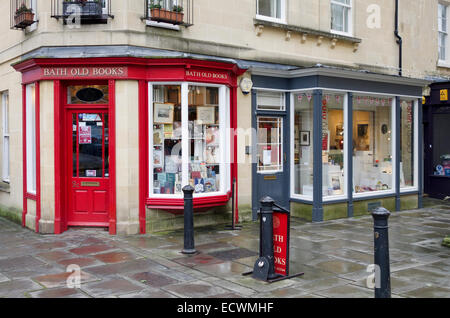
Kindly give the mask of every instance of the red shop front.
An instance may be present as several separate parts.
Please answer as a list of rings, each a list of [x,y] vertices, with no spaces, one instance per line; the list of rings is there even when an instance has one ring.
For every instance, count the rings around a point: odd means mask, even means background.
[[[231,63],[189,59],[116,58],[30,59],[17,64],[13,67],[22,73],[23,97],[23,226],[27,224],[31,215],[27,216],[30,200],[35,202],[35,228],[39,233],[43,204],[42,190],[43,166],[54,168],[54,220],[54,233],[59,234],[74,226],[108,227],[110,234],[116,234],[118,216],[129,211],[121,211],[118,204],[117,159],[116,143],[122,132],[117,127],[119,107],[131,107],[125,103],[117,103],[117,81],[137,82],[137,101],[138,113],[135,124],[138,128],[139,184],[139,233],[146,233],[146,209],[160,209],[174,213],[183,213],[182,185],[190,184],[195,187],[194,208],[199,211],[227,205],[230,199],[232,180],[237,177],[236,151],[237,137],[234,132],[237,127],[237,77],[246,71]],[[53,122],[54,162],[42,162],[41,138],[48,138],[42,135],[42,123]],[[47,90],[41,91],[42,83],[52,83],[51,97]],[[42,103],[52,103],[52,112],[40,110]]]

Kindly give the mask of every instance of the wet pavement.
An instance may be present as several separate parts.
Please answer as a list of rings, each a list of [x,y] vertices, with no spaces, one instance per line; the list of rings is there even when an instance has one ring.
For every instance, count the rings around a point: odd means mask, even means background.
[[[223,226],[209,227],[195,230],[196,255],[188,256],[180,253],[183,247],[183,231],[141,236],[111,236],[103,229],[72,229],[61,235],[38,235],[7,220],[0,218],[0,297],[72,298],[105,297],[129,298],[133,297],[158,298],[180,297],[187,298],[286,298],[291,297],[320,298],[324,297],[353,298],[374,298],[374,290],[367,287],[368,265],[373,263],[373,222],[371,216],[333,221],[316,224],[307,223],[296,219],[291,220],[290,274],[305,272],[303,276],[270,284],[241,274],[252,270],[259,247],[259,223],[246,223],[241,231],[226,231]],[[450,205],[430,205],[425,209],[393,213],[389,220],[392,297],[450,298],[450,249],[441,245],[443,238],[450,233]],[[68,288],[68,284],[78,284],[72,270],[78,264],[80,271],[78,288]]]

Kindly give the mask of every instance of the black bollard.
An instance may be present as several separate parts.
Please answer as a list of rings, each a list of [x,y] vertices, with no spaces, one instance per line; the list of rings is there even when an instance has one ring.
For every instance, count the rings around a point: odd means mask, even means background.
[[[197,253],[194,246],[194,232],[193,209],[193,195],[194,189],[191,185],[186,185],[182,190],[184,194],[184,248],[182,251],[183,254],[193,254]]]
[[[260,254],[261,252],[260,258],[264,258],[268,261],[268,266],[267,279],[271,280],[279,276],[275,274],[274,265],[274,256],[273,233],[273,214],[274,200],[270,197],[266,196],[260,200],[261,206],[260,215],[261,213],[261,240],[260,244],[261,248]]]
[[[391,298],[390,269],[389,250],[388,227],[388,220],[390,213],[387,209],[380,207],[371,212],[374,220],[374,250],[375,254],[374,259],[376,268],[375,269],[375,298]]]

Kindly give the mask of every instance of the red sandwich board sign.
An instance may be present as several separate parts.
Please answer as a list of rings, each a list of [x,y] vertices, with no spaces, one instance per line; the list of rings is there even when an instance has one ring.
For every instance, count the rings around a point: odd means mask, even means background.
[[[273,214],[273,231],[274,253],[274,267],[275,273],[285,276],[289,276],[289,252],[290,222],[289,213],[276,209],[274,209]]]

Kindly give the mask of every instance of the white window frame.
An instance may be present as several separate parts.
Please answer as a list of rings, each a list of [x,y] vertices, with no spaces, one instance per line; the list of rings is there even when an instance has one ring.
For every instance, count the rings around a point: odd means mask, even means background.
[[[188,152],[189,146],[189,133],[188,116],[189,86],[194,86],[215,87],[219,88],[219,118],[220,140],[219,152],[221,177],[220,178],[220,191],[208,193],[194,193],[194,198],[199,197],[206,197],[226,195],[231,189],[231,161],[232,163],[230,144],[231,144],[230,91],[228,87],[223,85],[207,83],[187,82],[148,82],[148,127],[149,163],[148,161],[149,169],[148,174],[149,190],[148,197],[162,199],[178,199],[183,198],[183,194],[153,194],[153,173],[154,175],[153,156],[153,86],[165,86],[163,85],[181,86],[182,135],[182,187],[189,185],[189,156]]]
[[[275,17],[271,16],[268,16],[259,14],[259,0],[256,0],[256,19],[268,21],[278,23],[286,24],[287,22],[286,14],[287,4],[287,0],[266,0],[269,1],[281,1],[280,8],[280,18]]]
[[[284,112],[286,109],[286,96],[285,92],[281,91],[265,90],[258,89],[256,91],[257,98],[256,96],[257,102],[256,109],[260,111],[275,112]],[[263,108],[261,108],[258,102],[259,101],[258,96],[259,93],[279,93],[280,95],[280,103],[281,107],[278,109],[277,109],[271,108],[273,109],[261,107]]]
[[[292,199],[300,199],[298,200],[313,202],[313,195],[295,194],[295,180],[296,182],[295,175],[295,101],[294,99],[297,94],[308,92],[313,93],[314,89],[307,88],[309,89],[292,90],[290,96],[290,106],[291,104],[290,111],[290,144],[290,179],[291,191],[290,195]],[[314,130],[312,136],[310,136],[311,147],[313,147],[313,142]],[[314,156],[313,158],[313,165],[314,163]],[[314,180],[313,182],[313,188],[314,186]]]
[[[37,84],[34,83],[26,85],[26,167],[27,189],[27,193],[32,194],[36,194],[36,85]]]
[[[334,0],[330,0],[330,32],[336,34],[347,36],[352,36],[353,34],[353,0],[350,0],[350,4],[346,4]],[[348,31],[344,31],[336,30],[332,29],[332,25],[333,13],[331,7],[333,4],[336,5],[348,8],[348,14],[346,18],[347,18],[348,24]]]
[[[449,11],[449,6],[447,3],[443,3],[439,2],[438,5],[438,44],[437,42],[438,50],[438,66],[442,67],[446,67],[450,68],[449,53],[449,36],[448,32],[449,28],[449,24],[448,17],[450,12]],[[445,35],[445,44],[444,42],[445,55],[444,59],[441,58],[440,45],[440,37],[441,33]],[[441,29],[442,25],[442,24],[440,12],[441,12],[441,8],[445,10],[446,14],[446,30]]]
[[[412,100],[413,106],[413,119],[414,123],[413,127],[414,131],[414,140],[413,151],[414,165],[412,168],[414,169],[413,174],[414,181],[413,186],[405,187],[400,187],[400,192],[402,193],[407,192],[418,191],[419,166],[419,151],[418,153],[419,145],[419,126],[418,117],[419,101],[416,99]]]
[[[348,194],[351,189],[349,189],[348,174],[348,167],[349,161],[347,148],[350,147],[350,141],[353,140],[347,137],[349,136],[344,135],[344,145],[343,152],[344,164],[343,171],[344,189],[343,194],[335,195],[323,195],[323,202],[331,201],[336,200],[345,200],[348,196]],[[343,125],[344,132],[349,131],[349,123],[347,119],[348,117],[348,104],[349,106],[348,97],[348,93],[337,92],[330,90],[324,90],[322,94],[343,94],[343,117],[344,127]]]
[[[281,116],[270,116],[261,115],[257,116],[257,122],[259,118],[269,118],[278,119],[280,124],[279,128],[279,135],[280,139],[281,151],[279,152],[280,156],[278,162],[280,163],[279,165],[279,169],[265,170],[258,170],[258,163],[256,163],[257,165],[257,174],[263,175],[265,174],[269,174],[282,173],[284,170],[284,157],[283,159],[284,153],[284,128],[285,122],[283,117]],[[256,145],[258,146],[259,145],[258,140],[256,140]],[[258,124],[258,122],[257,125],[257,129],[259,129]]]
[[[2,155],[2,181],[8,183],[10,182],[10,144],[9,111],[9,91],[2,92],[2,145],[3,150]]]

